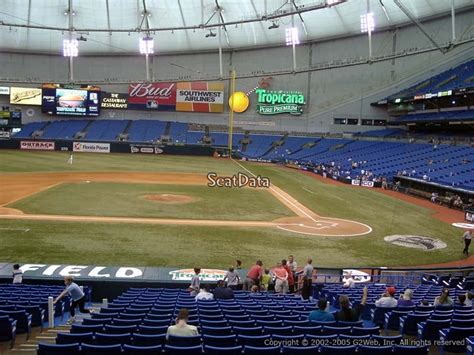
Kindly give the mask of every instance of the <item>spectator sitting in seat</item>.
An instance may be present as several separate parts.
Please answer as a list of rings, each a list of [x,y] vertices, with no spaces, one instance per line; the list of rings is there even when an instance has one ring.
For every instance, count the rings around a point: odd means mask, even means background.
[[[440,296],[436,297],[434,301],[434,306],[437,307],[452,307],[453,305],[453,301],[450,297],[449,294],[449,290],[448,288],[444,288]]]
[[[467,306],[466,305],[466,294],[459,294],[458,297],[457,304],[463,307]]]
[[[453,206],[456,208],[460,208],[461,210],[463,206],[463,202],[460,196],[457,196],[453,204]]]
[[[465,306],[472,307],[472,302],[474,301],[472,301],[474,297],[474,294],[468,291],[466,294]]]
[[[346,288],[354,288],[355,286],[355,282],[353,278],[352,279],[352,274],[349,272],[348,272],[344,274],[343,283],[343,287]]]
[[[333,314],[332,314],[328,311],[329,307],[329,302],[324,298],[320,298],[318,301],[318,309],[316,310],[311,311],[308,317],[309,322],[310,321],[315,321],[326,322],[335,321],[335,318]]]
[[[168,327],[166,335],[167,339],[170,335],[177,336],[195,336],[199,335],[197,327],[192,325],[188,325],[187,323],[189,316],[189,311],[184,308],[179,311],[176,321],[176,325],[170,326]]]
[[[250,295],[248,296],[254,296],[258,294],[259,294],[259,286],[255,285],[253,286],[252,286],[250,290]]]
[[[404,293],[399,299],[397,303],[398,306],[403,307],[410,307],[415,305],[413,301],[412,302],[413,290],[409,289],[405,289]]]
[[[387,287],[386,292],[382,295],[380,299],[375,302],[375,306],[381,308],[392,308],[397,306],[397,301],[394,297],[396,291],[394,287]]]
[[[195,299],[196,301],[205,300],[213,300],[214,298],[213,294],[209,292],[209,288],[208,285],[201,285],[200,291],[199,292],[196,296]]]
[[[363,290],[363,295],[360,303],[355,308],[351,308],[349,297],[346,295],[341,295],[339,298],[339,302],[341,310],[334,315],[337,321],[354,322],[358,321],[365,305],[367,300],[368,290],[366,285]]]
[[[234,294],[233,290],[229,287],[225,287],[225,283],[222,279],[217,282],[217,286],[214,290],[213,293],[214,299],[232,299],[234,298]]]

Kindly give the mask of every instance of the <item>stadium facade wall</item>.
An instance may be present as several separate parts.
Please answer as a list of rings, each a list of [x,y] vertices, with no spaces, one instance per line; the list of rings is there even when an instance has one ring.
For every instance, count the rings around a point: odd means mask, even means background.
[[[456,46],[445,55],[436,50],[373,63],[347,67],[294,74],[274,75],[271,88],[275,90],[298,90],[305,94],[308,102],[303,115],[298,117],[286,115],[262,116],[255,113],[254,101],[245,114],[235,114],[236,125],[248,129],[280,131],[327,132],[343,132],[367,130],[375,127],[337,125],[333,124],[333,118],[354,118],[383,119],[388,117],[386,111],[371,107],[370,103],[472,58],[473,43]],[[68,62],[61,56],[13,53],[0,53],[0,81],[14,86],[12,78],[23,83],[15,85],[30,86],[24,82],[66,82],[68,77]],[[225,51],[223,55],[224,69],[234,67],[238,75],[249,75],[254,77],[237,80],[236,90],[248,92],[257,86],[259,80],[269,72],[292,70],[292,56],[290,47],[277,47],[248,50]],[[140,56],[82,56],[77,58],[74,65],[75,79],[82,82],[94,82],[98,80],[125,82],[141,81],[145,79],[144,58]],[[161,55],[159,53],[151,59],[154,80],[172,80],[183,81],[214,78],[219,75],[218,53],[167,54]],[[365,35],[355,34],[351,36],[297,46],[297,68],[302,69],[319,64],[343,60],[364,58],[368,56],[368,41]],[[429,41],[415,25],[406,26],[378,32],[373,35],[373,57],[378,57],[431,46]],[[213,114],[103,110],[100,119],[154,119],[211,124],[227,124],[228,112]],[[451,37],[451,24],[449,15],[422,23],[439,43],[448,43]],[[456,15],[457,40],[472,38],[472,10]],[[23,107],[23,122],[63,119],[41,114],[40,107]],[[125,93],[129,87],[125,84],[101,84],[104,91]],[[0,104],[7,104],[7,96],[0,96]],[[226,80],[226,93],[229,84]]]

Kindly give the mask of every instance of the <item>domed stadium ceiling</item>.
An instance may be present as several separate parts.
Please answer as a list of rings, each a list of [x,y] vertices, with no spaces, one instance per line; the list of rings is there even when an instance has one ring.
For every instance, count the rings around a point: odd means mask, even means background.
[[[155,54],[186,51],[213,50],[219,48],[219,37],[223,49],[285,44],[285,30],[290,27],[297,27],[300,42],[319,40],[361,33],[361,15],[368,13],[367,0],[158,0],[2,0],[0,10],[0,50],[27,52],[62,54],[62,41],[70,36],[79,40],[80,54],[133,54],[139,52],[139,39],[148,35],[154,38]],[[451,13],[451,0],[369,0],[370,10],[373,14],[376,30],[411,23],[409,15],[421,21],[427,18]],[[474,6],[474,0],[454,0],[456,11]]]

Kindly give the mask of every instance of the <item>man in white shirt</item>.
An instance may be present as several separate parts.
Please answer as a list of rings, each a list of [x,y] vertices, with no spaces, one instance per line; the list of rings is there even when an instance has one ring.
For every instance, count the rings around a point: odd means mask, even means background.
[[[343,287],[346,288],[354,288],[355,286],[355,281],[352,277],[351,273],[345,273],[344,276],[343,283]]]
[[[386,291],[379,300],[375,301],[375,306],[381,308],[392,308],[396,307],[398,302],[397,301],[394,297],[396,291],[394,287],[387,287]]]
[[[465,249],[464,247],[463,254],[467,256],[469,255],[469,248],[472,238],[472,229],[468,230],[463,234],[463,238]]]
[[[209,289],[207,285],[202,285],[199,292],[196,296],[195,299],[196,301],[205,300],[212,300],[214,299],[214,295],[213,294],[209,292]]]
[[[168,340],[169,335],[176,336],[195,336],[199,335],[199,333],[196,326],[191,325],[187,324],[189,316],[189,310],[184,308],[179,311],[176,321],[176,325],[168,327],[166,337]]]

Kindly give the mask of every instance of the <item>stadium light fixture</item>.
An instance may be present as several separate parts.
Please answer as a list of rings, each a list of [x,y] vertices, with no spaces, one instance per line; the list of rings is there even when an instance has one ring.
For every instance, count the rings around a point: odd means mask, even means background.
[[[279,23],[276,21],[272,21],[272,25],[267,28],[270,29],[276,29],[280,27]]]
[[[145,55],[149,55],[154,53],[154,40],[152,37],[148,36],[147,36],[143,38],[140,38],[140,43],[139,45],[140,49],[140,53]]]
[[[298,34],[298,30],[296,27],[292,27],[290,28],[286,28],[285,32],[286,34],[286,45],[289,46],[300,44],[300,42]]]
[[[360,16],[361,33],[373,32],[375,28],[374,14],[371,12],[367,13]]]
[[[64,39],[63,42],[63,56],[66,57],[77,57],[78,55],[78,43],[77,39]]]

